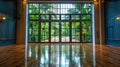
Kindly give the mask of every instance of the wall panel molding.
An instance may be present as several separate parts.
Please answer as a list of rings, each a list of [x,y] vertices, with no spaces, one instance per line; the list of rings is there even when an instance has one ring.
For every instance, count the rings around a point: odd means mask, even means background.
[[[18,2],[17,7],[17,12],[19,13],[17,13],[19,17],[19,19],[17,19],[17,35],[16,33],[17,37],[16,42],[18,44],[25,44],[26,38],[26,0],[18,0],[20,1],[16,1]]]
[[[94,2],[94,13],[95,17],[94,15],[95,23],[95,34],[96,44],[105,44],[105,29],[104,16],[104,2],[103,2],[100,0],[98,1],[100,2]]]

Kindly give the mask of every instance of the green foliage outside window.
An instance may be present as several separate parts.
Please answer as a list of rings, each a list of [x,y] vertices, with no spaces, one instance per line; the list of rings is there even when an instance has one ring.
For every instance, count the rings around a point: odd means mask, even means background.
[[[70,15],[61,15],[61,18],[62,19],[58,18],[60,17],[60,15],[56,15],[58,14],[71,14],[71,21],[72,20],[81,20],[81,23],[77,22],[72,22],[72,38],[78,40],[80,40],[80,37],[82,37],[82,42],[91,42],[91,13],[92,15],[91,11],[92,11],[91,7],[92,5],[88,3],[89,4],[82,3],[84,4],[43,4],[33,3],[29,3],[28,6],[29,7],[28,14],[30,14],[29,17],[29,42],[38,42],[38,36],[40,35],[40,38],[41,42],[49,42],[49,38],[51,33],[51,38],[53,37],[54,38],[58,38],[59,40],[59,36],[60,32],[59,34],[60,30],[59,32],[60,29],[59,22],[51,22],[51,28],[49,26],[49,22],[43,22],[39,23],[39,21],[50,20],[70,20]],[[61,22],[61,26],[62,32],[61,30],[62,37],[67,37],[71,35],[67,32],[70,32],[70,26],[69,28],[70,23],[68,22]],[[82,25],[82,36],[80,36],[80,28]],[[51,32],[50,34],[49,29],[51,29]],[[76,15],[72,15],[73,14],[78,14]],[[81,16],[79,15],[80,13],[81,15]],[[53,15],[48,15],[51,14]],[[40,30],[40,33],[39,32]]]

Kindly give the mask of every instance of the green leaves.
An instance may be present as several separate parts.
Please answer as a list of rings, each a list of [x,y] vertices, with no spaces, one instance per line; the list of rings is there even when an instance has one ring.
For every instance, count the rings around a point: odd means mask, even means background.
[[[91,12],[92,8],[91,10],[92,5],[88,3],[74,4],[49,4],[43,3],[45,4],[34,3],[30,3],[28,4],[29,10],[28,9],[29,17],[29,36],[30,36],[29,40],[34,42],[38,42],[38,39],[42,41],[43,42],[48,42],[49,38],[50,35],[52,40],[52,38],[56,38],[60,39],[59,38],[60,33],[62,38],[67,37],[69,38],[70,36],[70,32],[71,34],[72,32],[72,36],[71,37],[76,40],[80,41],[80,37],[82,37],[82,41],[85,42],[91,41],[91,18],[92,20],[91,15],[92,13]],[[70,21],[72,24],[71,28],[70,27]],[[70,28],[71,29],[71,33],[70,30]],[[40,37],[37,36],[41,35],[40,36]],[[81,32],[82,34],[79,33]],[[61,29],[61,33],[60,31]],[[50,25],[52,26],[49,26]],[[81,35],[83,36],[80,36]]]

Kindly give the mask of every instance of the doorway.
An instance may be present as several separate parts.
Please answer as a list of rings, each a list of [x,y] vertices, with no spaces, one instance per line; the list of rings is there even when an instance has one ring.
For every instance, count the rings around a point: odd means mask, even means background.
[[[43,43],[50,42],[79,42],[81,43],[92,42],[92,4],[90,3],[39,3],[32,2],[28,3],[28,22],[29,26],[28,31],[28,38],[29,42],[45,42]]]

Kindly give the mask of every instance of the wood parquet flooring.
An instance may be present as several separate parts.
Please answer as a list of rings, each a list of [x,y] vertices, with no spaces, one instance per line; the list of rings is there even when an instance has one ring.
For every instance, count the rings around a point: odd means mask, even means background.
[[[25,55],[25,45],[15,45],[0,47],[0,67],[32,67],[81,67],[79,66],[84,67],[120,67],[120,47],[118,47],[102,45],[97,44],[95,47],[95,52],[94,54],[93,48],[91,44],[81,44],[77,43],[79,44],[65,44],[61,45],[57,44],[29,44],[27,51],[27,57]],[[25,61],[26,59],[27,58],[27,61]],[[58,62],[60,63],[57,63]],[[62,63],[63,62],[65,63]]]

